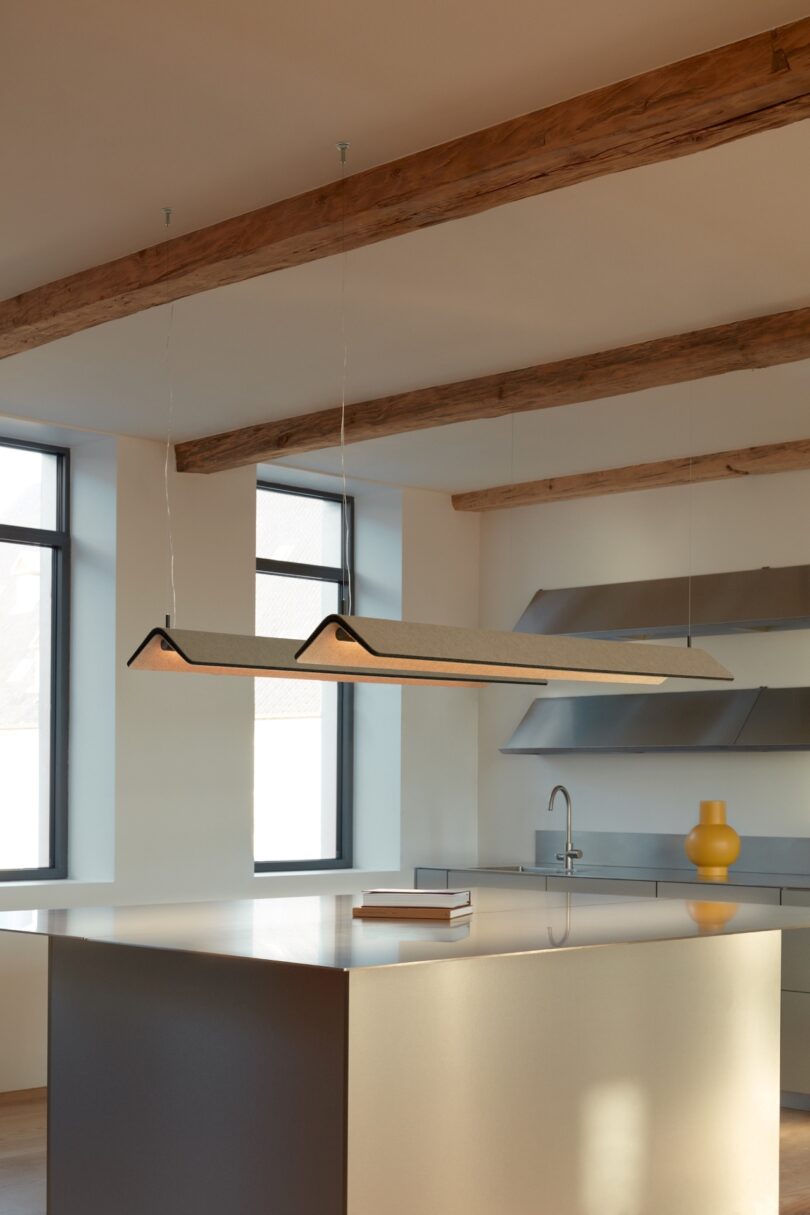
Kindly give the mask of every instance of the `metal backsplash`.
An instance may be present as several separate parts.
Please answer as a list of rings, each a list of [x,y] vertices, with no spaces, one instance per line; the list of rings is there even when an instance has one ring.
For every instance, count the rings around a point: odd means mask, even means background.
[[[657,868],[693,870],[684,853],[684,835],[659,833],[582,831],[576,830],[575,844],[585,852],[584,865]],[[736,871],[759,873],[810,873],[810,838],[750,836],[741,836],[741,855],[735,866]],[[565,841],[564,832],[555,830],[538,830],[535,834],[535,863],[539,865],[553,864]]]

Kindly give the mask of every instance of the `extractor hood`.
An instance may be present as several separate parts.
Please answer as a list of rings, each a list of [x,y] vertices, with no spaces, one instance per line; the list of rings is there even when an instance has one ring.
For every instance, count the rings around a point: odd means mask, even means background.
[[[810,688],[765,688],[721,691],[536,698],[502,752],[506,754],[600,753],[725,751],[730,752],[810,750]]]
[[[686,637],[691,617],[691,635],[696,637],[756,631],[769,631],[810,628],[810,564],[723,573],[612,584],[573,587],[538,591],[515,628],[519,632],[562,635],[602,639],[632,639]]]

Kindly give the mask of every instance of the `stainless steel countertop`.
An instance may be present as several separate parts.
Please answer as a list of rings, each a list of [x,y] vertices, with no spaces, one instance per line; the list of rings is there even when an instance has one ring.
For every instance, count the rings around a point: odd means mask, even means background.
[[[477,866],[473,869],[463,866],[443,866],[439,868],[461,872],[524,873],[528,876],[534,874],[541,876],[593,878],[685,883],[697,885],[744,886],[758,886],[778,888],[810,889],[810,874],[765,873],[730,870],[727,879],[712,879],[699,876],[695,869],[663,868],[635,866],[589,866],[584,863],[575,865],[573,873],[567,875],[561,866],[527,864],[522,866],[512,865]]]
[[[277,963],[349,969],[523,953],[544,953],[561,947],[578,948],[810,927],[810,909],[743,904],[700,904],[694,901],[641,899],[603,895],[478,888],[473,891],[474,912],[468,919],[452,923],[352,920],[351,909],[360,896],[345,895],[216,902],[0,913],[0,931],[12,931],[134,946],[194,952]]]

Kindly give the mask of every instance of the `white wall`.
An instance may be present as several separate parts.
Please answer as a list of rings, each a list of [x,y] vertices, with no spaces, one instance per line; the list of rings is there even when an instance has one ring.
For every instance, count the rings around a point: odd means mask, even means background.
[[[127,900],[209,897],[211,889],[235,891],[252,881],[252,762],[253,686],[250,679],[203,677],[179,679],[170,675],[126,670],[126,661],[148,631],[170,610],[166,513],[162,490],[164,452],[160,444],[130,440],[118,446],[117,599],[116,897]],[[255,563],[255,482],[251,468],[215,477],[173,477],[171,488],[178,626],[247,633],[253,632]]]
[[[436,688],[403,686],[403,862],[408,874],[416,864],[475,863],[478,849],[478,691],[470,689]],[[474,628],[478,627],[479,519],[453,511],[449,496],[425,491],[405,491],[403,506],[403,618],[413,622],[445,624]]]
[[[810,472],[589,499],[490,514],[483,519],[481,545],[481,626],[511,629],[538,589],[810,562]],[[695,821],[700,798],[726,798],[730,820],[742,833],[810,836],[810,754],[566,756],[539,758],[498,754],[535,695],[594,694],[587,685],[555,685],[536,693],[515,688],[490,688],[480,694],[480,860],[511,863],[532,858],[534,829],[556,825],[546,813],[547,793],[558,780],[569,786],[575,802],[575,825],[588,829],[686,832]],[[789,633],[711,638],[698,642],[733,670],[736,688],[810,684],[810,638],[806,630]],[[661,691],[704,686],[671,681]]]

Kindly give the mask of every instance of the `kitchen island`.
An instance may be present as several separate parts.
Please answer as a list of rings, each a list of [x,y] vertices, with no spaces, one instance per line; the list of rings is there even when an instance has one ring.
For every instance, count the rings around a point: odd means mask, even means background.
[[[471,918],[446,924],[353,921],[352,895],[0,914],[0,929],[46,934],[50,937],[49,1215],[352,1215],[457,1212],[472,1215],[776,1215],[778,1199],[780,932],[810,925],[808,909],[742,905],[728,922],[699,923],[685,902],[481,889]]]

